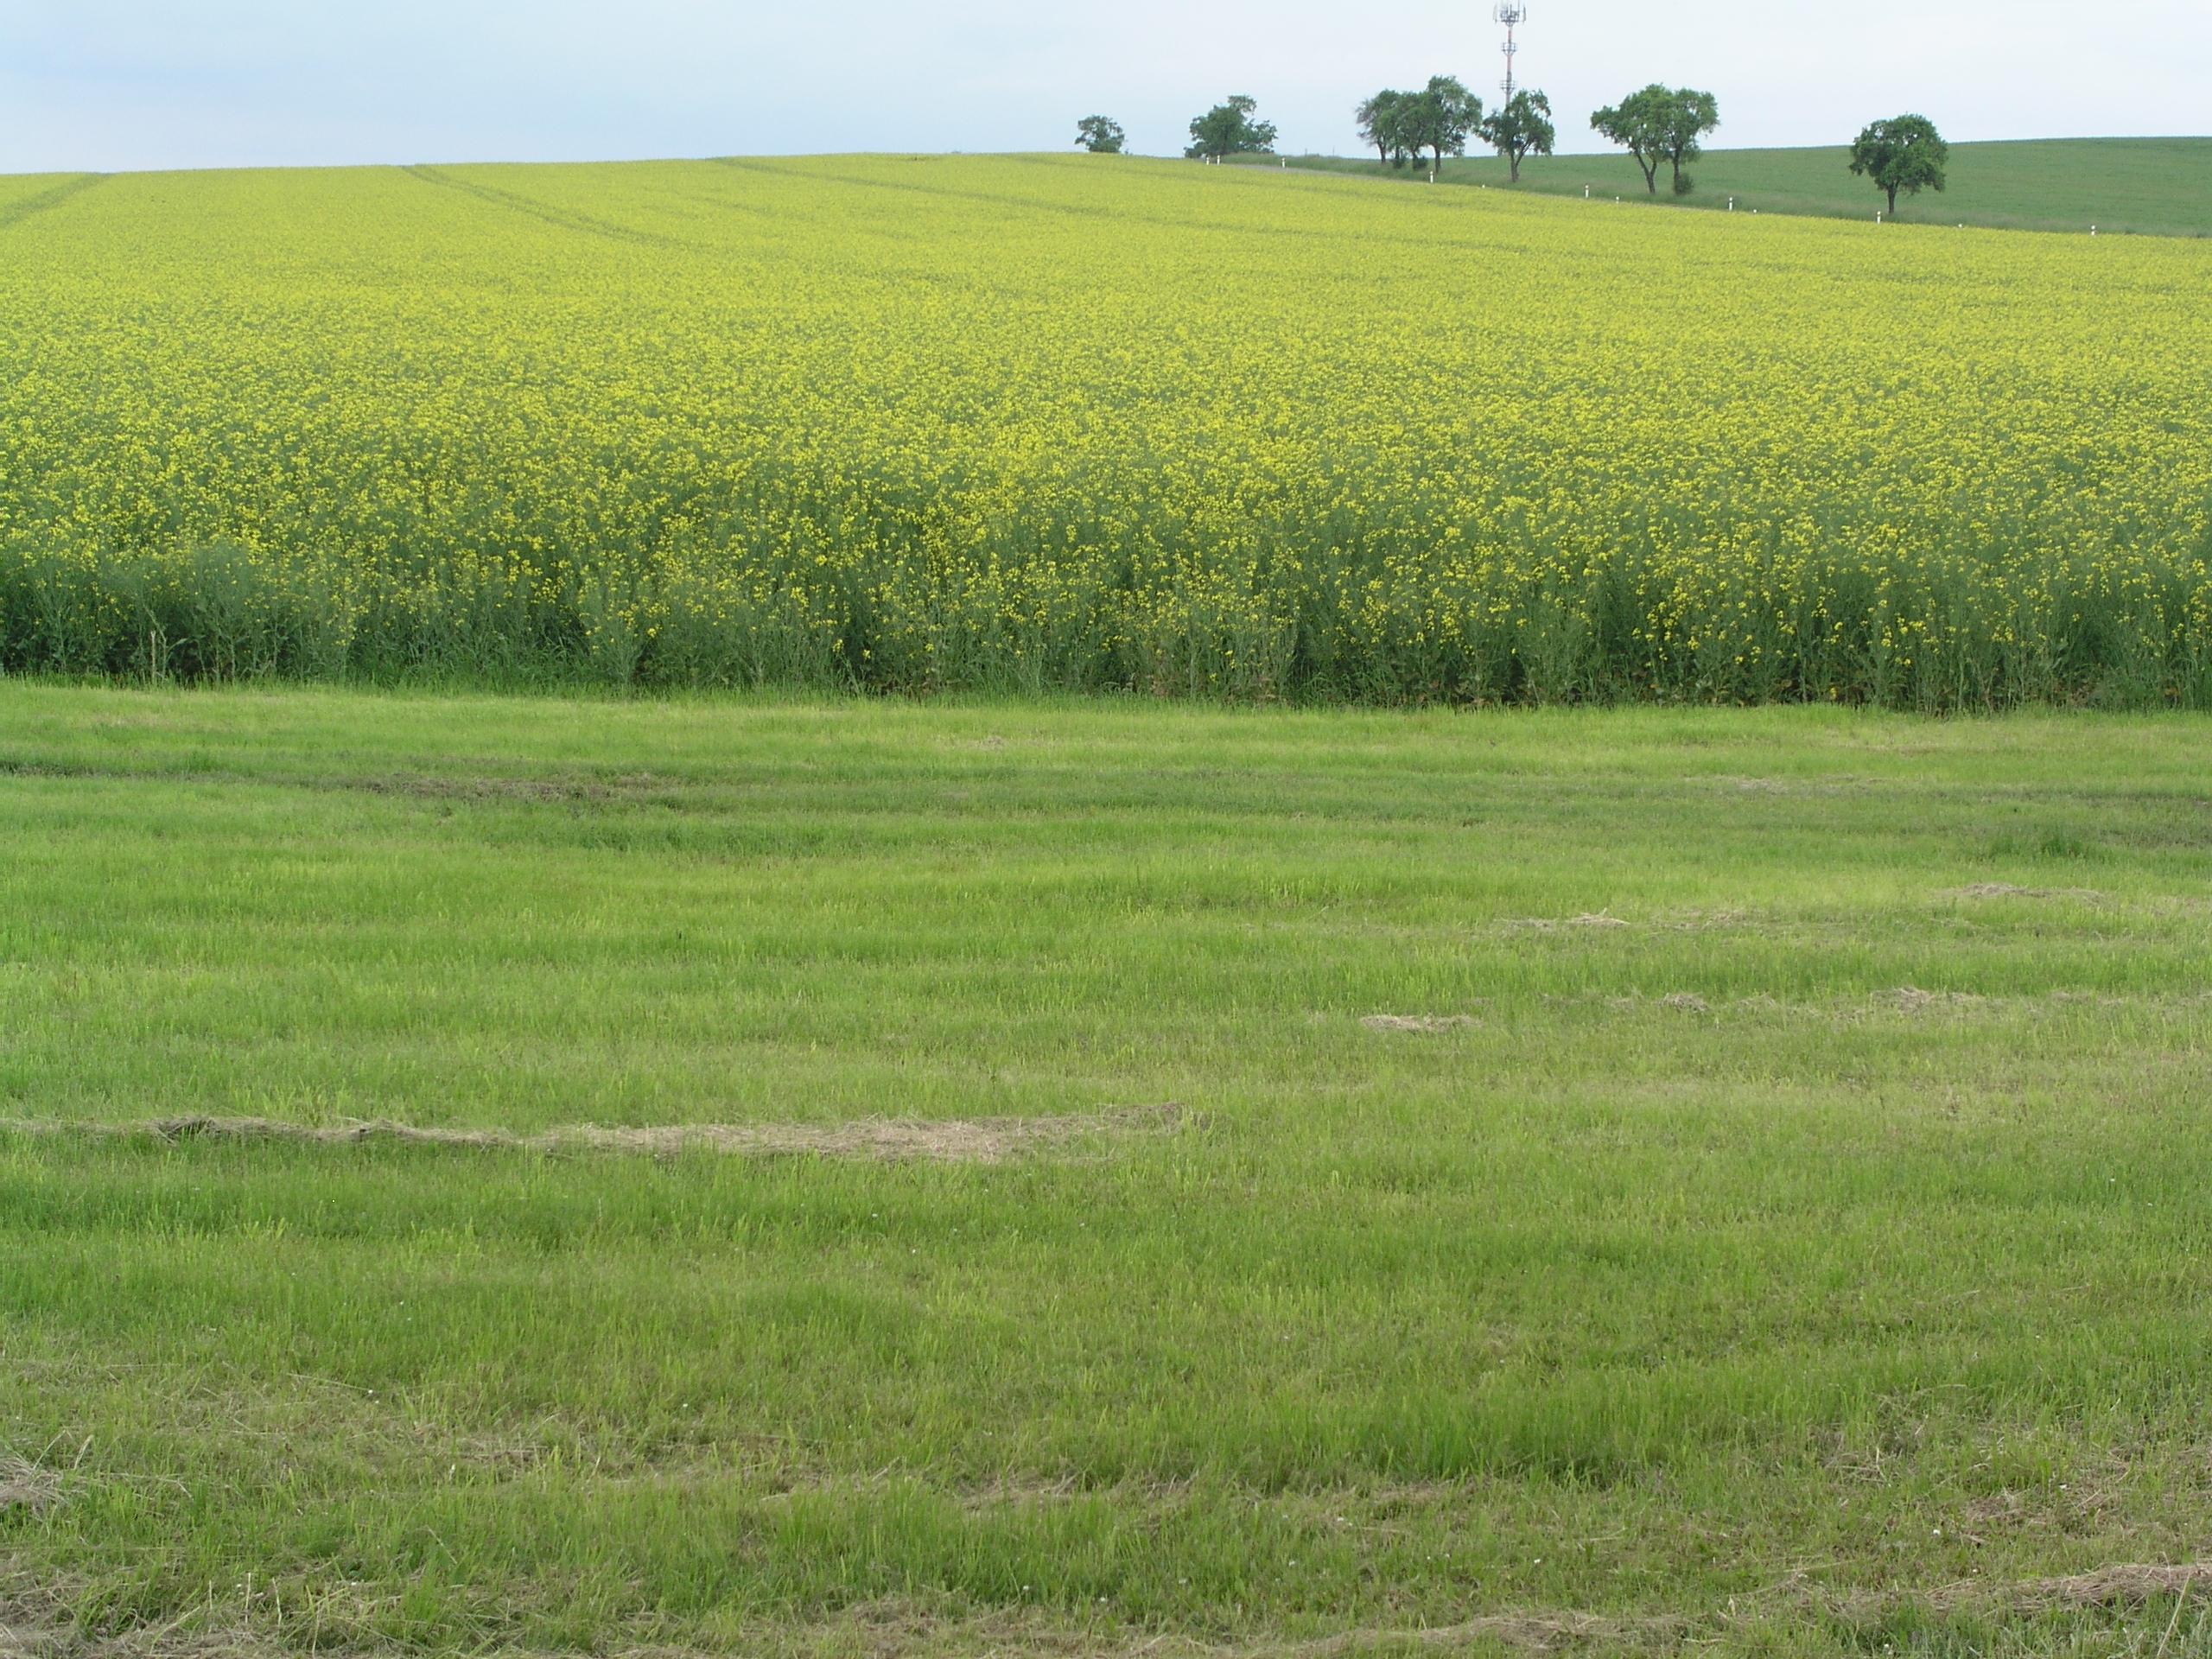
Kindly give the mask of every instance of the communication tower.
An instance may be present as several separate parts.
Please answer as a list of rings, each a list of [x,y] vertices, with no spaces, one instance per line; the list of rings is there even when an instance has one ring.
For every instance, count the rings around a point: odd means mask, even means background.
[[[1515,61],[1518,48],[1515,35],[1516,29],[1527,21],[1529,8],[1524,0],[1501,0],[1494,8],[1494,18],[1506,31],[1503,51],[1506,64],[1506,76],[1502,84],[1506,100],[1510,104],[1516,92]]]

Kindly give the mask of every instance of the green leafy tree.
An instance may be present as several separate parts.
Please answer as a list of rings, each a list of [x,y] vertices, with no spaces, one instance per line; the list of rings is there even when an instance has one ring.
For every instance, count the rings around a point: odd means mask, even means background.
[[[1629,150],[1646,177],[1648,192],[1656,197],[1656,173],[1666,156],[1662,145],[1666,88],[1655,84],[1624,99],[1619,105],[1605,107],[1592,114],[1591,126],[1608,140]]]
[[[1095,154],[1122,154],[1127,135],[1120,124],[1105,116],[1093,115],[1078,121],[1076,144]]]
[[[1661,163],[1672,163],[1674,194],[1686,196],[1694,187],[1684,167],[1702,155],[1700,139],[1720,124],[1714,95],[1689,89],[1670,89],[1656,82],[1624,99],[1619,106],[1609,106],[1593,113],[1591,126],[1603,136],[1631,151],[1646,179],[1648,191],[1656,197],[1656,175]]]
[[[1192,143],[1185,152],[1186,158],[1201,158],[1217,161],[1236,154],[1271,154],[1278,132],[1274,124],[1254,119],[1256,101],[1246,96],[1234,96],[1189,124]]]
[[[1421,93],[1408,95],[1400,108],[1399,118],[1403,136],[1416,158],[1423,149],[1432,152],[1433,165],[1440,167],[1445,155],[1463,156],[1467,139],[1480,124],[1484,111],[1481,101],[1454,77],[1433,77]]]
[[[1355,111],[1360,133],[1364,142],[1376,148],[1381,163],[1402,168],[1411,156],[1411,147],[1405,136],[1403,118],[1406,105],[1419,95],[1385,89],[1357,105]]]
[[[1677,197],[1690,194],[1694,183],[1684,168],[1702,155],[1701,138],[1716,130],[1719,124],[1717,99],[1713,93],[1684,88],[1667,92],[1660,132],[1662,152],[1673,168],[1673,192]]]
[[[1874,123],[1864,130],[1852,147],[1850,169],[1853,175],[1868,176],[1886,193],[1890,213],[1894,214],[1900,193],[1916,195],[1923,189],[1944,192],[1949,147],[1931,121],[1916,114]]]
[[[1557,137],[1548,99],[1544,92],[1522,90],[1516,92],[1510,99],[1480,124],[1478,136],[1510,162],[1510,181],[1516,183],[1522,161],[1529,155],[1552,156]]]

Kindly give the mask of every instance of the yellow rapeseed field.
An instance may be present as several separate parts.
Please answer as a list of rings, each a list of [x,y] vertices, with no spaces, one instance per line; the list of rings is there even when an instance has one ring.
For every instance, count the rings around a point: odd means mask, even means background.
[[[1394,700],[1804,697],[1953,708],[2052,698],[2212,705],[2212,255],[2198,243],[2038,236],[1703,213],[1122,158],[872,156],[608,166],[250,172],[0,181],[0,660],[8,669],[175,676],[461,674],[667,684],[782,683]]]

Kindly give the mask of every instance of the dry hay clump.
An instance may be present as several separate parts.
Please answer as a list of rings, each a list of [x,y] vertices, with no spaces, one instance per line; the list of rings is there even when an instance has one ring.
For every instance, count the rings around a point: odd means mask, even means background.
[[[932,1121],[869,1119],[829,1125],[774,1123],[612,1128],[587,1125],[554,1132],[541,1141],[596,1150],[661,1154],[696,1149],[756,1156],[809,1155],[888,1161],[995,1163],[1058,1149],[1092,1137],[1173,1133],[1186,1116],[1173,1104],[1154,1108],[1052,1117]]]
[[[2039,888],[2000,882],[1974,883],[1949,891],[1945,896],[1969,899],[1985,899],[2020,898],[2042,899],[2073,899],[2086,901],[2094,901],[2104,897],[2099,891],[2083,888]]]
[[[1930,992],[1907,985],[1889,992],[1877,994],[1877,1000],[1893,1007],[1908,1014],[1923,1014],[1939,1007],[1961,1008],[1981,1004],[1986,999],[1967,994],[1951,992]]]
[[[1987,1585],[1964,1582],[1948,1586],[1928,1598],[1939,1611],[1952,1611],[1994,1605],[2009,1612],[2031,1614],[2063,1609],[2136,1608],[2171,1595],[2202,1596],[2212,1588],[2212,1561],[2177,1564],[2114,1564],[2079,1574]]]
[[[1473,1016],[1462,1014],[1448,1016],[1377,1014],[1364,1017],[1360,1023],[1369,1031],[1382,1033],[1435,1034],[1474,1027],[1479,1023]]]
[[[2176,1565],[2123,1564],[2111,1566],[2083,1574],[2033,1581],[2020,1586],[2015,1595],[2016,1604],[2026,1607],[2138,1605],[2158,1598],[2212,1586],[2212,1563],[2200,1562]]]
[[[1712,1006],[1705,998],[1694,993],[1675,992],[1656,999],[1651,1006],[1675,1011],[1700,1015],[1713,1013]],[[1614,1013],[1634,1014],[1647,1006],[1639,995],[1605,998],[1605,1006]]]
[[[36,1514],[60,1502],[60,1486],[58,1476],[41,1466],[12,1457],[0,1459],[0,1516],[25,1513]]]
[[[0,1127],[36,1133],[144,1136],[171,1142],[205,1139],[329,1146],[378,1142],[550,1153],[593,1152],[667,1156],[694,1151],[749,1156],[812,1156],[892,1162],[998,1163],[1027,1155],[1065,1150],[1089,1140],[1173,1134],[1192,1120],[1179,1104],[1053,1116],[954,1120],[868,1119],[827,1124],[786,1122],[681,1124],[648,1127],[565,1126],[526,1136],[499,1129],[448,1129],[379,1120],[318,1127],[264,1118],[194,1116],[122,1125],[19,1122]]]

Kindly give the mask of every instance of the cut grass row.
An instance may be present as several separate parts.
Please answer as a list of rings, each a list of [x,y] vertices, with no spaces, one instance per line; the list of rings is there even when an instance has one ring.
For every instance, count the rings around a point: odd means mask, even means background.
[[[2169,1618],[2172,1602],[2036,1611],[2044,1579],[2202,1551],[2206,1224],[2207,727],[2194,719],[2053,718],[1952,725],[1817,710],[1408,716],[1168,709],[157,694],[0,686],[0,1098],[26,1129],[0,1135],[0,1453],[45,1496],[0,1510],[10,1624],[286,1643],[810,1650],[1243,1646],[1458,1625],[1468,1649],[1576,1628],[1624,1643],[1815,1652],[2011,1640],[2050,1651]],[[1059,1116],[1176,1101],[1179,1127],[974,1164],[70,1133],[197,1115],[502,1128]],[[1381,1013],[1469,1018],[1432,1033],[1369,1029]]]

